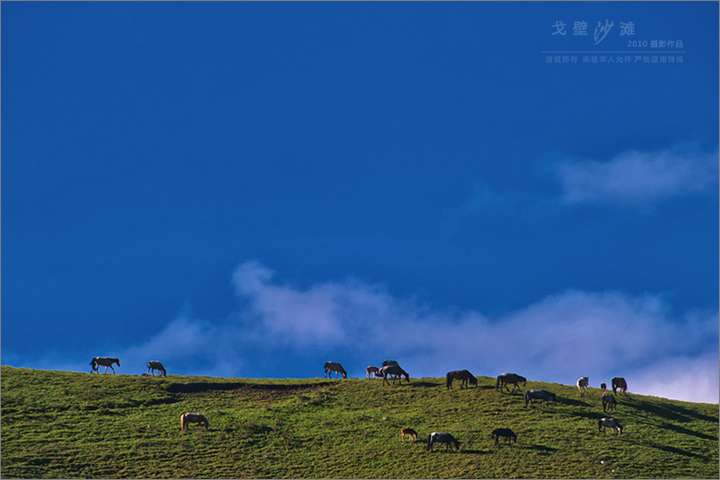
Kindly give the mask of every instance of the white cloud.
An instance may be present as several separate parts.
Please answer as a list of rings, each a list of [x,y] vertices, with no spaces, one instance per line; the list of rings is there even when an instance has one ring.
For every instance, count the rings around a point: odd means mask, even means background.
[[[676,357],[665,360],[649,366],[636,372],[633,385],[629,385],[629,391],[641,392],[650,395],[694,402],[717,403],[720,390],[720,383],[718,379],[718,356],[714,354],[707,354],[696,358]],[[635,389],[630,390],[631,386]]]
[[[606,162],[591,160],[567,161],[556,164],[555,169],[563,190],[563,200],[568,204],[585,203],[602,203],[644,205],[675,196],[707,191],[718,184],[718,151],[711,153],[702,152],[697,147],[685,146],[653,152],[644,152],[633,150],[621,153]]]
[[[232,280],[241,307],[224,318],[208,322],[183,313],[147,341],[117,352],[123,365],[117,373],[142,373],[146,361],[154,359],[163,361],[171,374],[267,377],[267,362],[275,360],[281,373],[288,363],[300,365],[309,376],[322,375],[317,359],[342,361],[351,376],[364,376],[364,367],[389,358],[397,358],[413,377],[438,377],[453,369],[467,368],[476,375],[494,376],[511,370],[533,380],[573,384],[580,376],[588,376],[593,387],[618,375],[628,379],[629,391],[696,401],[718,403],[718,311],[673,314],[668,302],[660,295],[634,296],[615,291],[599,292],[566,291],[546,298],[517,311],[492,319],[479,312],[434,310],[416,300],[394,298],[385,288],[349,279],[343,281],[319,283],[303,288],[275,281],[275,273],[255,261],[237,267]],[[61,368],[62,363],[49,357],[24,366],[35,368]],[[70,370],[89,371],[89,365],[67,365]],[[343,352],[339,358],[323,358],[330,352]]]
[[[500,318],[490,319],[477,312],[434,311],[414,301],[395,299],[383,288],[351,280],[318,284],[305,289],[272,283],[274,273],[254,262],[241,265],[234,274],[235,291],[247,301],[260,337],[271,336],[277,345],[326,349],[342,348],[368,359],[366,364],[381,360],[373,357],[374,351],[393,352],[415,376],[440,376],[450,369],[468,368],[480,375],[493,375],[514,369],[532,379],[572,383],[580,376],[589,375],[596,386],[616,375],[625,376],[632,385],[632,371],[647,371],[659,363],[698,358],[718,357],[718,313],[689,313],[680,318],[672,318],[668,303],[659,295],[632,296],[618,292],[593,293],[570,291],[549,297],[533,305]],[[706,401],[718,401],[716,396],[706,396]],[[717,384],[718,371],[716,367],[714,379]]]

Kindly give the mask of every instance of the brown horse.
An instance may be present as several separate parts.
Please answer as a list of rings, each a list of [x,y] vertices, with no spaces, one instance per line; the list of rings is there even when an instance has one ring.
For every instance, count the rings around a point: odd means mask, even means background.
[[[400,367],[396,365],[387,365],[381,368],[381,372],[383,379],[383,386],[387,381],[389,385],[388,379],[391,375],[395,375],[400,376],[400,383],[402,383],[402,376],[405,376],[409,384],[410,380],[409,374]]]
[[[614,411],[616,409],[617,403],[613,395],[611,394],[607,394],[603,396],[602,395],[601,401],[602,400],[603,411],[605,412],[607,407]]]
[[[332,370],[336,372],[336,377],[337,379],[341,373],[343,378],[347,379],[347,374],[341,364],[336,362],[327,362],[324,364],[325,376],[326,379],[329,371],[331,379]]]
[[[626,394],[627,388],[627,384],[626,380],[622,377],[614,377],[611,382],[613,393],[616,393],[616,390],[619,389],[621,390],[623,394]]]
[[[500,428],[493,430],[490,438],[495,438],[495,444],[498,445],[500,437],[505,437],[508,444],[512,441],[511,440],[517,443],[517,437],[515,433],[511,429],[505,428]]]
[[[366,378],[370,378],[374,375],[375,377],[379,377],[379,373],[380,369],[378,367],[374,366],[369,366],[367,367],[366,368]]]
[[[451,389],[453,380],[454,379],[462,380],[461,387],[462,390],[463,386],[467,387],[468,383],[477,386],[478,382],[475,376],[471,374],[468,370],[463,370],[459,371],[451,371],[446,374],[446,385],[447,389]]]
[[[407,435],[415,440],[417,440],[418,433],[413,429],[411,428],[402,428],[401,431],[401,441],[405,442],[404,441],[404,436]]]
[[[185,413],[181,415],[181,430],[186,431],[189,423],[196,423],[204,426],[206,430],[209,428],[209,423],[206,417],[199,413]]]
[[[503,373],[497,377],[496,385],[495,390],[497,391],[499,386],[501,392],[503,385],[511,394],[517,388],[518,384],[525,386],[527,381],[526,378],[513,373]],[[511,392],[507,386],[507,384],[513,384],[514,386]]]

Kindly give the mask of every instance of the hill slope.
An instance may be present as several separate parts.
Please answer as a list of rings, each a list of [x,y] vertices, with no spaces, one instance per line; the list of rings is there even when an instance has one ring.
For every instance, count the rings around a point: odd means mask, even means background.
[[[410,384],[382,386],[380,380],[350,379],[346,380],[300,379],[273,380],[170,376],[165,378],[20,369],[2,366],[2,477],[37,478],[532,478],[718,478],[718,405],[689,403],[632,394],[620,395],[616,413],[604,415],[598,388],[581,398],[575,387],[529,381],[527,388],[544,388],[557,394],[558,401],[545,407],[525,407],[520,394],[494,392],[494,379],[480,376],[478,388],[446,390],[443,379],[413,379]],[[446,452],[443,446],[427,453],[424,440],[431,431],[447,431],[461,441],[461,452]],[[179,414],[190,411],[204,413],[210,421],[210,430],[180,431]],[[597,434],[597,418],[613,415],[625,426],[623,435]],[[509,426],[518,436],[517,444],[495,446],[490,437],[492,429]],[[420,433],[419,441],[400,441],[399,430],[410,426]]]

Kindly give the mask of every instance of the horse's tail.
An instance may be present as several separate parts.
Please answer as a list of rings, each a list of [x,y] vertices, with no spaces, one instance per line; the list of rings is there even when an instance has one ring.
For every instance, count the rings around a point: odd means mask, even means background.
[[[450,389],[452,384],[452,372],[448,372],[446,376],[446,385],[447,389]]]
[[[498,376],[497,379],[495,389],[497,391],[500,384],[500,376]]]
[[[529,396],[529,391],[526,391],[523,396],[524,398],[525,407],[527,407],[530,399]]]
[[[426,450],[429,451],[431,450],[432,446],[432,435],[429,435],[428,437]]]

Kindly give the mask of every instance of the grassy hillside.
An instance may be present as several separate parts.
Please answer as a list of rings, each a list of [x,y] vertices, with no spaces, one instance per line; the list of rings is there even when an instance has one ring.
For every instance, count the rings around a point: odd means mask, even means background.
[[[2,409],[1,477],[6,478],[404,478],[718,478],[718,405],[688,403],[632,394],[621,396],[615,416],[625,427],[623,435],[597,434],[597,419],[604,416],[597,388],[581,399],[575,387],[529,381],[527,388],[545,388],[557,394],[557,403],[525,408],[520,394],[494,392],[494,379],[480,376],[478,388],[445,390],[444,379],[413,379],[410,384],[381,386],[381,380],[267,379],[227,379],[181,376],[153,377],[32,370],[1,367]],[[447,431],[461,441],[461,452],[446,452],[443,446],[427,453],[424,440],[431,431]],[[188,411],[205,413],[211,429],[181,432],[179,416]],[[510,427],[518,436],[517,444],[495,446],[489,435],[497,427]],[[418,442],[400,440],[401,427],[412,427],[422,435]]]

